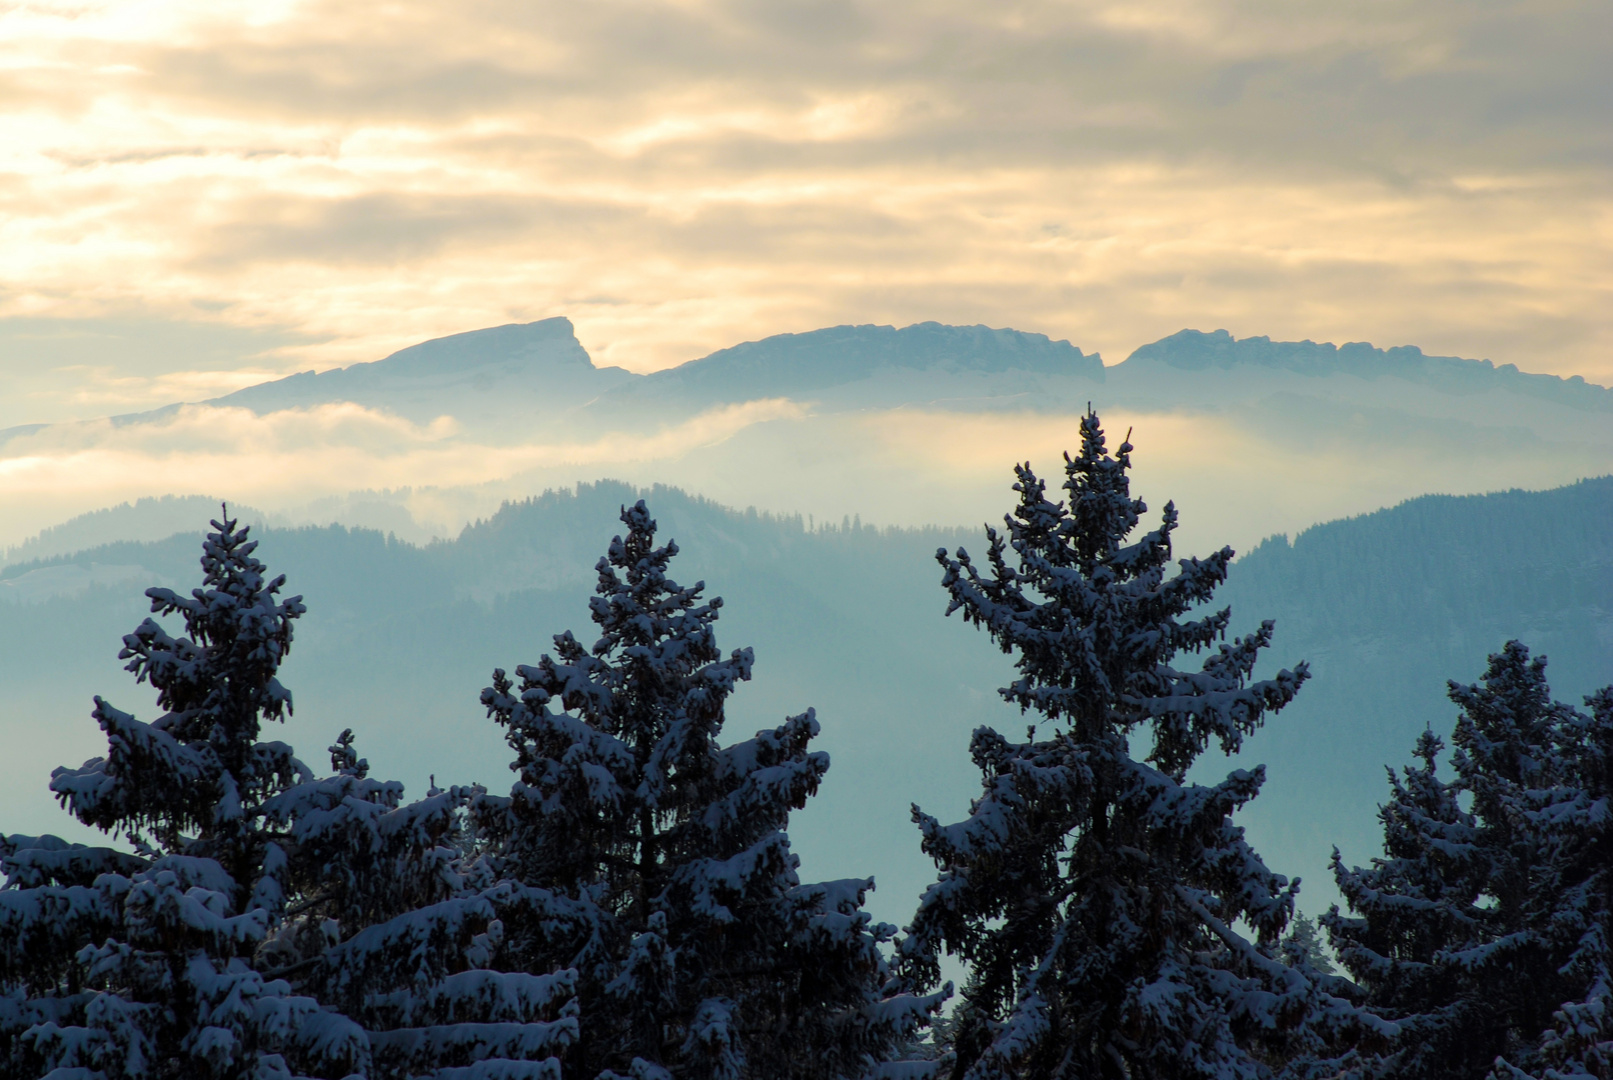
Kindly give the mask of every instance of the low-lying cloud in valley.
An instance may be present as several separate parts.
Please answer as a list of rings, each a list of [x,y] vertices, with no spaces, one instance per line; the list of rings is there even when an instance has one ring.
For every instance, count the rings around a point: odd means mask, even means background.
[[[1182,551],[1251,546],[1265,536],[1383,507],[1434,489],[1455,493],[1546,487],[1605,472],[1613,453],[1613,390],[1420,353],[1180,333],[1108,369],[1067,342],[980,327],[843,328],[770,338],[647,377],[597,366],[577,341],[570,323],[559,319],[459,335],[412,348],[382,362],[260,385],[216,400],[139,415],[0,432],[0,495],[10,509],[0,547],[73,515],[146,494],[210,494],[304,521],[343,521],[398,529],[407,540],[450,535],[508,500],[603,477],[674,485],[730,505],[833,522],[852,514],[881,525],[969,524],[997,519],[1007,506],[1012,463],[1028,461],[1050,477],[1078,438],[1078,418],[1090,404],[1102,413],[1116,444],[1128,430],[1137,448],[1138,489],[1156,508],[1173,499],[1183,514]],[[384,521],[353,512],[353,494],[397,508]]]
[[[541,421],[531,443],[492,446],[464,435],[461,424],[448,414],[423,426],[389,413],[348,402],[258,414],[241,407],[188,405],[147,422],[118,424],[105,420],[51,427],[14,437],[0,448],[0,495],[9,509],[0,549],[70,516],[181,483],[184,493],[210,493],[267,507],[298,509],[319,498],[365,489],[493,487],[455,500],[454,520],[434,520],[435,494],[427,489],[411,502],[440,533],[456,532],[470,513],[487,513],[537,476],[565,476],[565,483],[600,472],[633,472],[724,440],[751,424],[802,417],[804,408],[786,400],[765,400],[713,408],[684,422],[653,433],[559,442],[544,441]]]

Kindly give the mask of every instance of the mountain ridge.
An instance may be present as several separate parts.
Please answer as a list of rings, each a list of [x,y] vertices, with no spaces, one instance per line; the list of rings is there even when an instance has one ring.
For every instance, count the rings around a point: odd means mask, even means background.
[[[711,388],[749,379],[766,383],[755,388],[767,392],[811,391],[858,381],[881,371],[904,370],[999,374],[1014,370],[1046,375],[1073,375],[1102,380],[1105,370],[1099,354],[1087,354],[1066,339],[1056,341],[1044,334],[982,325],[958,326],[929,321],[900,328],[887,324],[846,324],[800,333],[779,334],[729,347],[674,367],[647,374],[641,385],[658,390],[671,385],[684,389]]]
[[[1524,372],[1512,364],[1495,365],[1492,361],[1424,354],[1420,347],[1412,345],[1378,348],[1367,342],[1348,342],[1342,346],[1307,339],[1296,342],[1274,342],[1265,335],[1238,339],[1222,328],[1212,332],[1185,329],[1132,351],[1125,362],[1159,363],[1183,371],[1229,370],[1240,366],[1265,367],[1313,377],[1344,374],[1366,379],[1397,377],[1456,394],[1481,392],[1497,386],[1578,408],[1613,412],[1613,390],[1590,382],[1577,375],[1566,378],[1545,374]]]
[[[889,324],[847,324],[750,340],[647,375],[595,364],[565,315],[527,323],[509,323],[426,340],[373,361],[319,371],[310,370],[261,383],[195,404],[246,407],[258,413],[343,401],[392,409],[415,418],[434,413],[454,392],[486,399],[507,393],[538,398],[561,412],[594,405],[593,417],[613,405],[640,406],[673,398],[723,404],[755,398],[808,396],[882,377],[900,382],[922,374],[991,377],[1018,371],[1040,384],[1069,377],[1096,382],[1131,379],[1164,369],[1195,374],[1266,369],[1317,378],[1343,374],[1363,379],[1400,378],[1449,394],[1466,395],[1497,388],[1581,410],[1613,411],[1613,390],[1583,379],[1520,371],[1514,364],[1424,354],[1418,346],[1375,347],[1365,342],[1274,341],[1265,335],[1238,339],[1223,329],[1207,332],[1187,328],[1137,348],[1121,364],[1105,367],[1100,355],[1037,332],[927,321],[898,328]],[[106,418],[117,427],[172,416],[185,402]],[[53,425],[25,424],[0,431],[0,443]]]

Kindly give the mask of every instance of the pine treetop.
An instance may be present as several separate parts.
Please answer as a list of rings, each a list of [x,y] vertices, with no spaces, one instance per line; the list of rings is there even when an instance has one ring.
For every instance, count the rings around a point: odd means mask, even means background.
[[[53,773],[52,789],[81,822],[110,831],[121,831],[152,852],[216,854],[234,871],[245,869],[257,854],[252,850],[253,814],[272,794],[312,775],[283,743],[259,740],[264,720],[283,720],[293,702],[276,674],[291,645],[293,621],[306,611],[300,596],[278,599],[285,577],[266,578],[248,530],[225,514],[205,540],[202,555],[203,584],[186,597],[165,588],[147,589],[153,615],[180,614],[185,633],[177,638],[151,617],[126,637],[118,656],[137,679],[155,687],[164,716],[145,724],[96,696],[94,716],[109,736],[108,756]]]
[[[940,869],[900,947],[904,974],[916,986],[934,986],[942,950],[961,956],[972,970],[957,1017],[955,1076],[972,1080],[1088,1075],[1147,1077],[1264,1077],[1275,1060],[1315,1057],[1340,1035],[1380,1026],[1337,995],[1347,986],[1281,954],[1279,938],[1292,913],[1298,884],[1268,869],[1231,818],[1261,788],[1264,770],[1235,770],[1217,785],[1187,784],[1186,771],[1212,741],[1229,753],[1294,696],[1307,677],[1305,664],[1256,682],[1252,670],[1274,631],[1271,623],[1227,643],[1230,611],[1194,616],[1225,579],[1232,549],[1173,562],[1174,505],[1167,504],[1157,528],[1133,538],[1147,506],[1129,493],[1130,441],[1109,454],[1099,417],[1090,411],[1082,422],[1082,448],[1064,459],[1064,501],[1054,501],[1028,463],[1015,466],[1017,503],[1001,532],[990,527],[984,567],[962,550],[937,552],[950,605],[1015,657],[1019,678],[999,692],[1007,702],[1038,715],[1022,742],[981,727],[970,745],[984,785],[966,820],[946,826],[914,807],[925,849]],[[1145,760],[1132,757],[1130,738],[1145,731],[1153,737]],[[1180,655],[1206,653],[1196,671],[1175,666]],[[1247,941],[1236,927],[1253,926],[1258,940]]]
[[[569,910],[540,928],[511,925],[507,948],[539,968],[568,967],[577,970],[582,1032],[567,1067],[599,1077],[829,1077],[863,1075],[928,1018],[941,999],[888,993],[889,971],[880,950],[895,928],[874,924],[862,907],[872,879],[804,885],[785,831],[790,813],[815,793],[830,762],[809,745],[820,729],[812,710],[724,746],[725,701],[754,667],[750,648],[721,653],[714,637],[721,599],[704,599],[704,583],[683,587],[667,573],[677,544],[656,545],[656,523],[642,501],[621,511],[624,529],[599,562],[590,613],[599,637],[587,648],[570,632],[554,636],[554,652],[515,670],[520,685],[500,668],[482,699],[515,752],[516,781],[508,798],[481,796],[472,803],[474,826],[487,845],[488,866]]]
[[[1154,745],[1147,759],[1178,780],[1213,738],[1229,754],[1260,724],[1266,711],[1284,705],[1308,675],[1304,663],[1265,682],[1245,686],[1258,652],[1270,642],[1270,622],[1248,637],[1222,644],[1231,618],[1227,608],[1198,618],[1183,618],[1213,597],[1234,554],[1228,546],[1206,558],[1178,560],[1177,574],[1166,577],[1178,517],[1173,503],[1167,503],[1158,528],[1130,541],[1147,506],[1130,495],[1131,442],[1125,440],[1110,457],[1098,415],[1089,412],[1082,420],[1082,448],[1076,456],[1065,455],[1065,502],[1054,502],[1028,464],[1014,466],[1019,504],[1005,519],[1006,534],[988,526],[988,568],[984,573],[961,547],[953,559],[943,548],[937,554],[951,598],[947,613],[961,610],[966,621],[985,628],[1005,653],[1016,653],[1021,678],[1000,692],[1007,701],[1056,721],[1076,743],[1110,744],[1142,725],[1153,727]],[[1169,665],[1178,653],[1195,653],[1217,645],[1198,672],[1181,672]],[[1017,562],[1007,563],[1010,546]]]

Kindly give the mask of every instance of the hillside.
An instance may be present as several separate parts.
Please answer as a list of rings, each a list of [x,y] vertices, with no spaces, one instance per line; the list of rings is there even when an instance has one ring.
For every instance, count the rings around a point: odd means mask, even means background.
[[[1446,678],[1475,679],[1487,653],[1517,635],[1551,655],[1554,685],[1566,699],[1613,680],[1613,477],[1546,492],[1427,498],[1264,543],[1237,562],[1222,596],[1242,633],[1264,616],[1278,620],[1273,664],[1310,660],[1315,676],[1296,704],[1250,742],[1246,763],[1267,763],[1270,783],[1246,819],[1275,867],[1305,876],[1310,909],[1332,893],[1323,870],[1332,843],[1357,862],[1373,854],[1384,764],[1401,764],[1424,725],[1447,731],[1455,715],[1442,696]],[[826,528],[796,518],[735,511],[670,488],[645,492],[666,536],[679,542],[678,574],[725,598],[719,644],[757,648],[756,680],[735,696],[734,730],[745,733],[812,704],[817,707],[834,765],[824,796],[799,822],[799,850],[825,875],[879,872],[879,917],[902,920],[928,872],[907,818],[912,800],[940,813],[961,812],[976,782],[965,751],[970,731],[982,722],[1013,729],[1021,720],[992,693],[1010,677],[1007,663],[978,632],[945,618],[935,548],[981,545],[978,530],[873,529],[848,520]],[[533,661],[564,628],[585,635],[593,565],[616,528],[616,509],[640,493],[609,481],[513,503],[450,540],[421,546],[346,527],[262,530],[262,555],[310,605],[284,675],[298,707],[286,735],[310,756],[348,725],[377,769],[419,787],[428,775],[504,785],[506,750],[476,700],[493,667]],[[99,735],[86,718],[93,692],[148,712],[147,694],[118,669],[117,642],[144,617],[144,584],[188,585],[195,576],[198,534],[116,544],[5,568],[0,588],[33,575],[80,573],[76,588],[32,604],[0,602],[0,726],[19,752],[6,761],[0,808],[13,828],[60,826],[43,788],[51,766],[88,756]],[[1224,772],[1227,762],[1210,756],[1205,771]]]
[[[1311,852],[1307,880],[1330,887],[1323,870],[1328,847],[1338,843],[1348,860],[1362,864],[1378,851],[1379,827],[1361,808],[1384,797],[1383,766],[1408,763],[1412,742],[1425,725],[1446,737],[1457,715],[1444,695],[1447,678],[1470,683],[1482,674],[1486,655],[1514,637],[1550,659],[1548,674],[1558,699],[1578,704],[1581,696],[1613,681],[1613,476],[1541,492],[1510,491],[1482,496],[1425,496],[1373,514],[1318,525],[1292,538],[1272,537],[1238,560],[1218,601],[1277,621],[1280,658],[1308,658],[1314,676],[1293,708],[1253,742],[1246,761],[1271,763],[1268,792],[1253,806],[1250,821],[1280,849]]]

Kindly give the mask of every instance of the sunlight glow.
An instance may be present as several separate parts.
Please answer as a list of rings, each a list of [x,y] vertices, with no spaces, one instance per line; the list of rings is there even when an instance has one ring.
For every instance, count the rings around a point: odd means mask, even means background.
[[[844,322],[976,321],[1048,332],[1119,360],[1135,346],[1187,325],[1282,337],[1401,343],[1613,382],[1609,184],[1587,127],[1537,122],[1497,104],[1549,70],[1569,102],[1595,70],[1596,13],[1562,14],[1579,32],[1515,29],[1510,12],[1397,4],[1357,12],[1259,3],[1027,4],[995,13],[961,5],[749,11],[714,4],[482,5],[461,10],[404,1],[376,19],[322,0],[251,5],[149,0],[128,4],[25,3],[0,11],[0,200],[0,315],[203,317],[239,326],[292,328],[316,341],[278,355],[285,371],[365,361],[427,337],[513,320],[569,313],[600,361],[648,371],[765,334]],[[1512,34],[1505,58],[1492,51],[1501,25]]]

